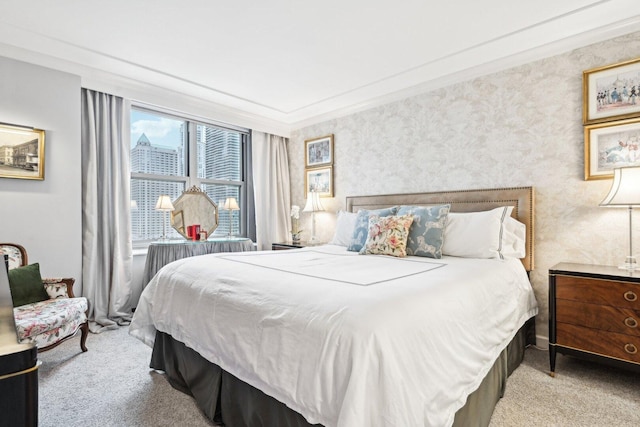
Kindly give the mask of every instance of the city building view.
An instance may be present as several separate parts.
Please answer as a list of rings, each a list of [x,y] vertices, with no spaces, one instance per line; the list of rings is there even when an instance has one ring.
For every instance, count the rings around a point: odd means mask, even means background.
[[[155,210],[156,203],[160,195],[168,195],[174,202],[187,188],[187,183],[193,182],[219,206],[219,225],[211,236],[228,236],[231,229],[236,236],[240,231],[241,211],[227,211],[220,209],[227,197],[234,197],[240,201],[242,175],[242,135],[238,132],[216,127],[199,124],[195,124],[195,140],[189,143],[188,121],[170,119],[132,110],[131,185],[131,202],[132,238],[134,242],[156,240],[162,236],[165,228],[167,237],[171,239],[184,238],[171,227],[169,216],[163,212]],[[190,174],[189,158],[190,147],[195,150],[194,174]],[[146,125],[149,131],[137,135]],[[154,137],[148,135],[157,135],[158,142],[154,142]],[[163,131],[158,130],[161,125],[165,127]]]
[[[40,141],[36,138],[23,142],[9,144],[0,142],[0,173],[12,176],[24,177],[33,175],[38,172],[40,163],[39,152]]]

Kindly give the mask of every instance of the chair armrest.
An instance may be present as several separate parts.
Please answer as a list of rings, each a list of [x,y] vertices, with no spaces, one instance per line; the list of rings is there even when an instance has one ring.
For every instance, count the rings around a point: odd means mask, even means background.
[[[74,298],[75,296],[73,292],[73,286],[75,282],[75,278],[43,278],[43,285],[66,285],[66,292],[69,298]]]

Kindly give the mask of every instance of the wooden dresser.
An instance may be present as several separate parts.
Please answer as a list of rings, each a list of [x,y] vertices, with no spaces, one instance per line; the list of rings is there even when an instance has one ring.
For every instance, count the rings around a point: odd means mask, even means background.
[[[607,363],[616,366],[640,371],[640,271],[630,272],[616,267],[565,263],[560,263],[549,270],[549,326],[550,372],[551,376],[555,375],[556,352],[569,355]]]

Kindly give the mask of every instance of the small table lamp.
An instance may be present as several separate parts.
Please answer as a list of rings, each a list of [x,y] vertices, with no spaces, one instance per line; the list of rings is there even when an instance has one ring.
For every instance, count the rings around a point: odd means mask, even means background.
[[[235,197],[228,197],[230,198],[226,198],[226,199],[222,205],[221,209],[228,210],[229,212],[229,237],[233,237],[233,228],[232,211],[240,209],[236,199]]]
[[[158,199],[156,204],[155,209],[159,211],[164,212],[163,221],[163,234],[160,241],[167,241],[166,230],[166,221],[168,212],[173,211],[174,207],[169,196],[167,195],[161,195]]]
[[[632,210],[634,206],[640,206],[640,167],[624,167],[614,169],[614,179],[609,193],[600,204],[600,206],[607,207],[624,207],[628,208],[629,216],[629,253],[624,262],[619,268],[632,271],[638,268],[636,259],[633,255],[632,224]]]
[[[315,234],[315,213],[325,210],[320,201],[319,194],[315,191],[310,191],[307,198],[306,203],[303,209],[303,212],[312,212],[312,231],[310,241],[310,243],[317,243],[318,240]]]

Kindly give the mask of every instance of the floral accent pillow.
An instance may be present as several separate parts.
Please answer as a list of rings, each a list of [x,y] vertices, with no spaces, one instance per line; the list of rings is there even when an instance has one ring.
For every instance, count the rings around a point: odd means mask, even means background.
[[[394,207],[372,210],[363,209],[359,210],[356,217],[355,224],[350,242],[347,248],[348,251],[360,252],[366,241],[368,233],[369,221],[370,216],[375,215],[381,217],[393,215],[397,212],[397,207]]]
[[[409,232],[407,247],[407,255],[426,257],[438,259],[442,258],[443,237],[451,204],[440,205],[427,207],[415,206],[401,206],[397,214],[400,215],[414,215],[414,220]]]
[[[385,217],[371,216],[369,219],[369,225],[367,238],[365,244],[359,254],[379,254],[403,257],[407,255],[406,249],[409,231],[413,220],[413,215],[404,215],[402,216],[389,216]]]
[[[67,287],[66,283],[62,282],[58,279],[43,279],[44,283],[44,287],[50,299],[65,298],[70,298],[67,291]]]

